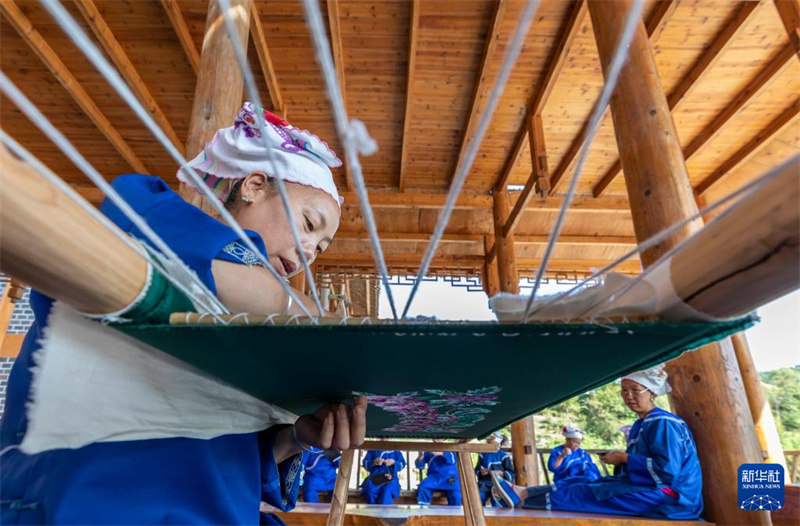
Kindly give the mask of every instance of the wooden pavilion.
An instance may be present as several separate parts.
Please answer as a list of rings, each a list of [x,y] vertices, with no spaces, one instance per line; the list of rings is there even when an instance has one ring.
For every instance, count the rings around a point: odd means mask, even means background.
[[[549,276],[583,276],[613,260],[648,237],[758,177],[800,151],[800,3],[796,0],[647,0],[619,85],[593,142],[548,271]],[[329,0],[323,2],[336,71],[349,116],[363,120],[380,151],[361,160],[390,273],[415,274],[455,174],[463,165],[524,4],[521,0]],[[487,293],[517,292],[519,277],[536,271],[587,133],[587,119],[604,84],[604,73],[623,25],[628,0],[542,0],[429,271],[439,276],[479,276]],[[227,126],[243,100],[242,79],[214,0],[73,0],[64,4],[94,37],[173,144],[186,158],[195,155],[216,129]],[[158,175],[177,187],[175,163],[37,1],[0,0],[0,68],[109,180],[128,171]],[[767,513],[741,511],[736,504],[735,472],[741,463],[780,459],[782,451],[743,336],[737,335],[731,344],[714,344],[669,363],[675,411],[693,428],[704,469],[706,518],[718,524],[771,524]],[[232,0],[239,31],[266,105],[297,126],[311,130],[342,152],[299,0]],[[355,309],[375,315],[376,293],[370,282],[376,272],[348,165],[334,172],[346,201],[336,242],[314,265],[320,279],[360,278]],[[0,103],[1,127],[91,202],[98,204],[103,196],[5,96]],[[535,443],[531,418],[514,424],[515,461],[523,478],[536,476]],[[668,241],[619,266],[619,271],[636,275],[680,239],[702,226],[695,222]],[[596,524],[575,516],[560,524]]]

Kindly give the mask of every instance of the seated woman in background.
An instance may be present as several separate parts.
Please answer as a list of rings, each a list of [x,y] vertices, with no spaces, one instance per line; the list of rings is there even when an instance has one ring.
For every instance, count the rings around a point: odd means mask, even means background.
[[[670,390],[666,373],[663,364],[622,378],[621,395],[628,408],[639,416],[630,430],[626,452],[609,452],[601,457],[601,461],[618,467],[618,474],[591,482],[569,484],[565,486],[553,485],[524,488],[510,484],[498,477],[494,477],[494,495],[504,506],[614,514],[635,515],[655,518],[692,520],[698,518],[703,510],[701,470],[693,437],[686,423],[677,416],[655,406],[653,400],[655,396],[665,394]]]
[[[429,452],[420,453],[415,462],[416,469],[422,470],[427,463],[428,468],[427,475],[418,487],[417,500],[419,505],[430,505],[434,490],[445,491],[448,505],[460,507],[462,499],[460,481],[457,466],[456,454],[452,452]]]
[[[342,454],[335,450],[320,450],[312,447],[312,451],[306,454],[302,487],[303,491],[303,499],[305,502],[314,503],[320,502],[319,497],[319,492],[332,492],[335,486],[337,475],[337,471],[339,467]]]
[[[406,464],[405,458],[401,451],[375,450],[369,450],[362,461],[362,467],[370,473],[362,484],[362,492],[368,504],[392,504],[400,495],[400,485],[397,474],[405,468]]]
[[[511,456],[505,450],[500,449],[493,453],[478,453],[478,458],[475,468],[475,472],[478,480],[479,496],[481,504],[485,505],[487,500],[490,500],[493,507],[497,507],[501,505],[491,497],[492,481],[491,473],[496,472],[498,476],[501,476],[509,482],[514,482],[516,474]],[[486,442],[490,444],[497,444],[499,441],[502,448],[503,435],[498,431],[493,433],[486,438]]]
[[[600,472],[592,460],[590,455],[581,448],[583,432],[572,426],[567,425],[562,428],[562,434],[565,438],[565,443],[552,449],[549,457],[548,468],[554,475],[553,479],[554,485],[559,486],[579,482],[590,482],[601,478]]]

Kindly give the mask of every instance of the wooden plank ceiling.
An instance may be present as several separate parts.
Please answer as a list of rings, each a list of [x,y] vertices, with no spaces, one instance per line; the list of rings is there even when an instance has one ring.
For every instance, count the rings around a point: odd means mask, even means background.
[[[415,271],[445,199],[444,195],[470,144],[524,5],[521,0],[327,0],[323,7],[349,115],[363,120],[381,149],[362,163],[390,270],[399,273]],[[647,2],[644,18],[684,152],[692,184],[702,203],[724,196],[800,150],[800,72],[797,0],[761,1],[687,0]],[[511,187],[512,204],[523,196],[506,229],[516,234],[518,262],[523,273],[536,269],[582,143],[585,123],[604,82],[584,1],[543,0],[478,154],[432,268],[437,273],[478,274],[484,261],[485,237],[493,234],[490,191]],[[121,172],[146,171],[175,184],[176,165],[37,2],[2,0],[0,34],[0,67],[109,180]],[[76,0],[64,4],[102,47],[177,147],[185,145],[207,8],[207,0]],[[341,151],[299,0],[256,0],[248,54],[265,102],[296,125],[310,129]],[[583,274],[629,250],[635,242],[612,122],[607,110],[578,185],[580,194],[569,214],[550,269],[554,272]],[[334,174],[346,197],[340,231],[330,250],[320,258],[321,269],[339,272],[369,272],[373,266],[357,202],[344,167]],[[82,174],[4,97],[0,107],[1,126],[94,203],[101,198]],[[537,172],[532,174],[530,130],[537,136]],[[636,261],[621,266],[627,273],[640,271]]]

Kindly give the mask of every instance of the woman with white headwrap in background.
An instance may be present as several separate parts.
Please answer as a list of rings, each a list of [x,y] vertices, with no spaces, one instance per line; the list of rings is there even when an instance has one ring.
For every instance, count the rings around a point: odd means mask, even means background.
[[[701,470],[693,437],[685,422],[677,416],[654,405],[654,397],[670,391],[663,365],[631,374],[623,378],[620,391],[624,402],[638,417],[631,428],[625,452],[610,452],[602,456],[601,461],[618,467],[618,474],[591,482],[561,486],[557,484],[527,488],[511,485],[495,477],[495,495],[505,506],[545,509],[632,515],[666,519],[698,519],[703,509]]]
[[[553,479],[554,483],[560,486],[571,483],[588,482],[599,479],[602,475],[592,460],[590,455],[580,447],[584,436],[582,430],[566,424],[562,429],[562,434],[565,438],[564,444],[555,447],[551,451],[548,463],[548,468],[554,475]]]

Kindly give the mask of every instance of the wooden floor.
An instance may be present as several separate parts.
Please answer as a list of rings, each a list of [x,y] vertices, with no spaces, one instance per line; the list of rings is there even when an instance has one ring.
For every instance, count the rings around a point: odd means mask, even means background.
[[[689,521],[663,521],[645,518],[566,512],[495,508],[485,508],[487,526],[650,526],[656,524],[676,526],[700,525],[713,526],[713,523]],[[402,505],[386,506],[359,504],[348,504],[344,525],[350,526],[456,526],[464,524],[462,507],[446,506],[421,507],[417,505]],[[291,526],[325,526],[328,514],[329,504],[298,503],[297,508],[289,513],[278,513]]]

